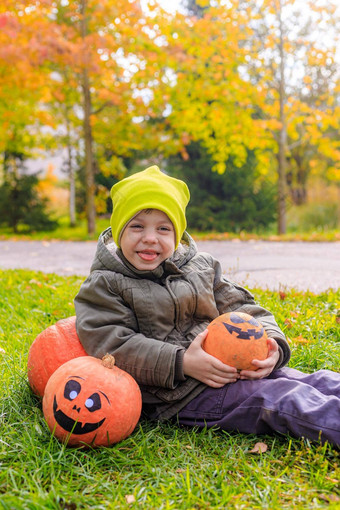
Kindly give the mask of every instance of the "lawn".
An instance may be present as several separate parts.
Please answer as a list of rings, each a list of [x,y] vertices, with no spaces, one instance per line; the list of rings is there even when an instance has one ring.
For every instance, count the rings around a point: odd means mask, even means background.
[[[43,418],[40,400],[32,394],[27,384],[26,365],[29,346],[40,331],[60,319],[74,314],[73,299],[81,283],[80,277],[63,277],[28,271],[0,271],[1,324],[0,329],[1,389],[0,420],[0,509],[119,509],[132,508],[185,510],[198,509],[286,509],[340,508],[339,480],[340,476],[339,452],[327,444],[321,445],[278,435],[269,436],[248,436],[209,430],[202,431],[181,429],[173,425],[140,423],[130,437],[110,448],[88,449],[73,449],[62,446],[50,433]],[[340,370],[340,291],[331,291],[318,295],[293,291],[281,293],[252,289],[255,296],[263,305],[272,310],[291,342],[292,354],[290,365],[308,372],[321,368]],[[252,453],[253,446],[260,441],[266,444],[268,450],[263,453]]]

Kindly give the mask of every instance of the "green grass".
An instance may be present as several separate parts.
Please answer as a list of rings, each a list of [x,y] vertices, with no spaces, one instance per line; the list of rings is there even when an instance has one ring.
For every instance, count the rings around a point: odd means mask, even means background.
[[[93,235],[89,235],[87,231],[87,224],[85,219],[80,219],[75,227],[70,227],[68,218],[66,217],[58,218],[59,226],[56,230],[50,231],[32,232],[28,233],[27,228],[23,225],[19,225],[18,233],[14,233],[9,227],[0,226],[0,239],[37,240],[69,240],[78,241],[97,240],[101,232],[111,225],[109,218],[97,218],[96,223],[96,230]]]
[[[129,438],[110,448],[88,449],[70,449],[60,444],[50,433],[44,421],[40,401],[29,390],[26,374],[26,365],[29,346],[39,332],[60,319],[74,314],[73,299],[82,281],[79,277],[66,277],[27,271],[0,271],[1,324],[0,329],[1,390],[0,420],[0,509],[54,509],[58,510],[143,508],[148,509],[288,509],[340,508],[339,480],[340,476],[339,452],[328,445],[312,444],[308,441],[279,436],[250,436],[207,430],[200,431],[178,428],[174,425],[140,423]],[[321,368],[338,370],[340,365],[339,330],[340,291],[331,291],[318,295],[293,291],[279,293],[254,289],[254,293],[259,301],[274,312],[280,325],[291,340],[292,358],[290,365],[309,372]],[[249,453],[258,440],[268,444],[268,450],[261,454]]]

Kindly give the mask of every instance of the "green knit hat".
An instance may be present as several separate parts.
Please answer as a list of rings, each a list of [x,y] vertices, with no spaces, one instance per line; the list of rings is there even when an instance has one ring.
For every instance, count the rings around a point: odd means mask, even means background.
[[[128,222],[140,211],[146,209],[157,209],[163,211],[169,218],[173,224],[175,230],[176,238],[175,244],[177,248],[186,227],[186,223],[185,210],[190,197],[189,191],[187,185],[182,181],[169,176],[161,172],[157,166],[151,166],[145,170],[130,176],[115,184],[111,190],[111,196],[113,204],[113,210],[110,222],[114,241],[119,247],[121,233]]]

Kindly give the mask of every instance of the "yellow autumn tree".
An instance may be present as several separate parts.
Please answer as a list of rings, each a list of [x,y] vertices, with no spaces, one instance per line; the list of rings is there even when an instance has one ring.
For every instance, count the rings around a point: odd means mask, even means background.
[[[20,67],[20,61],[8,84],[8,89],[13,88],[18,98],[29,79],[35,95],[29,104],[29,116],[22,118],[25,133],[33,134],[32,127],[40,116],[41,125],[51,120],[53,128],[63,128],[65,135],[58,140],[70,147],[79,134],[80,138],[79,149],[82,153],[86,172],[87,213],[88,231],[93,234],[95,226],[95,173],[103,171],[107,175],[121,176],[124,169],[122,159],[145,147],[158,149],[161,138],[160,122],[165,105],[162,95],[156,93],[158,76],[160,81],[165,62],[165,53],[156,40],[152,19],[147,20],[138,1],[112,0],[79,0],[72,2],[57,0],[27,0],[21,2],[6,0],[1,6],[2,21],[3,25],[9,18],[16,27],[16,50],[12,49],[10,29],[5,37],[6,55],[2,68],[4,77],[17,51],[22,57],[24,64]],[[7,116],[11,114],[12,101],[6,109]],[[82,131],[78,132],[81,121]]]
[[[338,18],[333,2],[308,3],[309,18],[298,0],[244,0],[219,1],[197,0],[200,15],[185,15],[178,13],[174,16],[163,17],[163,28],[169,55],[169,66],[172,70],[174,85],[170,94],[169,122],[185,145],[192,140],[199,141],[208,151],[215,162],[213,169],[223,173],[229,157],[235,165],[241,165],[245,160],[248,149],[255,152],[259,171],[264,176],[276,171],[278,203],[278,231],[283,234],[286,230],[287,178],[308,175],[309,159],[298,170],[299,152],[313,147],[313,152],[335,160],[338,149],[337,129],[339,118],[337,114],[335,56],[337,31],[331,32]],[[327,47],[325,43],[325,33],[329,35]]]
[[[169,91],[170,114],[167,120],[185,145],[192,140],[201,142],[215,162],[213,169],[221,174],[225,171],[227,158],[232,158],[235,165],[241,166],[246,160],[248,147],[253,147],[253,121],[255,97],[252,85],[242,71],[247,62],[247,53],[244,46],[251,33],[244,14],[237,9],[237,0],[229,2],[214,2],[214,6],[210,6],[201,17],[190,16],[176,12],[175,16],[163,17],[162,29],[166,35],[168,54],[168,66],[172,70],[174,86]],[[184,148],[182,156],[186,157]]]
[[[247,42],[249,57],[247,72],[254,86],[258,91],[258,119],[254,119],[257,132],[267,139],[272,141],[276,158],[273,162],[277,169],[278,193],[278,233],[286,232],[286,213],[287,185],[290,186],[293,198],[297,201],[304,198],[306,184],[313,160],[328,157],[335,161],[339,145],[339,122],[337,94],[337,84],[339,77],[336,64],[337,32],[336,26],[339,22],[339,11],[333,2],[300,2],[296,0],[265,0],[261,2],[255,1],[239,2],[239,9],[249,14],[248,22],[254,34]]]
[[[0,152],[4,157],[2,170],[14,165],[16,155],[30,155],[41,139],[41,127],[45,125],[54,126],[54,121],[46,109],[42,108],[41,98],[46,88],[46,74],[40,67],[44,58],[43,49],[39,44],[37,34],[44,31],[40,16],[33,12],[28,12],[26,16],[22,15],[25,9],[24,3],[13,2],[9,0],[4,0],[0,5]]]

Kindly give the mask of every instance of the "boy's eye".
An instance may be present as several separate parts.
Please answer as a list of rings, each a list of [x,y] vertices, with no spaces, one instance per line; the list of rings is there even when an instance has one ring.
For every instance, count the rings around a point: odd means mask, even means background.
[[[162,231],[170,231],[171,230],[170,227],[165,226],[161,226],[160,229]]]

